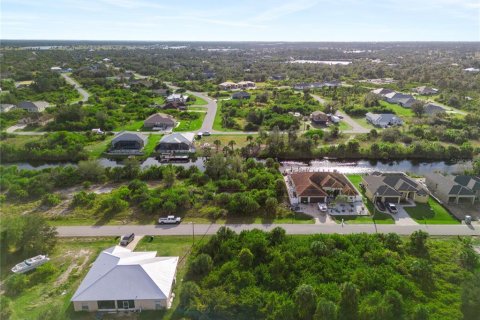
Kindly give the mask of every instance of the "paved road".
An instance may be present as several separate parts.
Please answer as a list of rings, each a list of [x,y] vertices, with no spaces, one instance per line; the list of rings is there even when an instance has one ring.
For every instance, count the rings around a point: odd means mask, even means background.
[[[387,225],[362,224],[340,225],[290,224],[232,224],[228,225],[212,224],[195,224],[194,228],[196,235],[209,234],[214,234],[221,226],[226,226],[237,232],[244,230],[257,229],[268,231],[278,226],[284,228],[288,234],[312,234],[323,233],[328,234],[337,233],[341,234],[360,233],[386,233],[393,232],[402,235],[408,235],[417,230],[423,230],[432,235],[473,235],[480,236],[480,225],[473,226],[461,225]],[[131,232],[144,235],[192,235],[192,224],[185,223],[177,226],[143,225],[103,226],[61,226],[56,228],[60,237],[79,237],[108,236],[117,236]]]
[[[341,111],[337,110],[336,115],[339,115],[343,117],[342,121],[346,122],[346,123],[352,127],[352,129],[348,130],[342,130],[342,132],[349,134],[357,134],[368,133],[370,130],[362,126],[345,113]],[[324,99],[319,96],[311,94],[312,97],[322,104],[326,103],[325,99]]]
[[[85,102],[89,100],[87,99],[91,96],[90,95],[87,91],[83,89],[79,83],[68,75],[69,74],[62,73],[61,75],[66,81],[68,83],[74,86],[75,88],[79,93],[82,97],[83,98],[79,101]]]

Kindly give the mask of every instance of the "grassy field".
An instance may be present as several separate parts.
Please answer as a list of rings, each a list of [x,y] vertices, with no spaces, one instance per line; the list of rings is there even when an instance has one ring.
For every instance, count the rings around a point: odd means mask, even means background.
[[[346,130],[351,130],[352,128],[351,126],[344,121],[340,121],[340,122],[338,126],[339,130],[343,131]]]
[[[443,206],[434,199],[430,198],[427,204],[417,203],[415,207],[405,207],[405,209],[412,218],[419,223],[434,224],[459,224],[460,222],[453,217]]]
[[[222,103],[219,103],[217,109],[215,116],[213,127],[214,130],[219,131],[226,132],[230,132],[239,131],[234,129],[228,128],[224,128],[222,125],[222,112],[221,114]]]
[[[28,288],[17,296],[11,298],[11,302],[10,306],[12,313],[10,319],[14,320],[19,319],[93,319],[94,315],[87,315],[87,317],[74,313],[73,309],[70,303],[70,299],[88,270],[90,264],[97,256],[99,252],[111,246],[115,245],[118,241],[113,237],[108,238],[80,238],[60,239],[54,251],[50,256],[51,262],[56,268],[55,273],[47,279],[36,283],[30,284]],[[56,310],[59,314],[47,316],[44,314],[50,310]],[[5,267],[9,270],[11,265]],[[10,276],[9,272],[4,276]],[[6,279],[2,276],[2,280]]]
[[[347,177],[362,195],[364,203],[371,215],[373,213],[375,214],[368,216],[343,216],[336,219],[336,223],[341,222],[342,217],[345,222],[355,224],[369,223],[384,224],[394,224],[394,220],[389,214],[378,212],[374,209],[374,205],[366,196],[364,191],[360,188],[360,184],[362,180],[362,175],[354,174],[347,175]]]
[[[129,121],[129,123],[122,125],[119,126],[114,129],[114,131],[135,131],[143,129],[144,120],[139,120],[135,121]]]
[[[9,137],[3,140],[1,140],[2,143],[12,145],[16,147],[23,147],[26,143],[38,140],[42,137],[36,136],[32,136],[14,135],[16,136]]]
[[[385,101],[379,101],[380,103],[380,105],[384,106],[394,111],[396,115],[400,116],[401,117],[412,117],[415,115],[414,114],[410,108],[405,108],[401,106],[396,104],[392,104]]]
[[[207,105],[209,103],[200,97],[195,95],[191,95],[194,96],[196,100],[191,104],[197,106]]]
[[[92,143],[89,144],[85,146],[85,149],[88,153],[90,158],[91,158],[95,159],[101,157],[103,153],[107,150],[113,138],[113,136],[109,136],[111,137],[107,137],[104,141],[99,141]]]
[[[159,134],[150,134],[148,138],[148,140],[147,144],[144,148],[144,155],[147,156],[147,157],[151,155],[155,148],[158,143],[163,135]]]
[[[227,146],[229,142],[233,140],[236,144],[235,143],[234,148],[240,148],[246,146],[248,143],[247,139],[248,135],[238,134],[240,135],[215,135],[205,136],[201,138],[201,139],[197,141],[197,144],[202,145],[205,143],[207,143],[214,147],[215,146],[214,141],[218,139],[221,143],[220,148],[220,152],[222,150],[224,146]],[[256,135],[252,135],[255,139]]]
[[[206,115],[206,112],[199,112],[197,113],[201,116],[197,119],[193,120],[181,120],[179,121],[179,125],[172,130],[175,132],[182,132],[195,131],[200,129],[203,123],[203,121]]]
[[[378,131],[384,130],[383,129],[372,125],[372,124],[367,121],[365,117],[352,117],[353,120],[363,127],[369,129],[375,129]]]

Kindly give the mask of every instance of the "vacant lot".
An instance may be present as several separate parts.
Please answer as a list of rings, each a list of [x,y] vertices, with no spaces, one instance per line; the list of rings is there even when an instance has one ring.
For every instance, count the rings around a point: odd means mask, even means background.
[[[410,216],[419,223],[434,224],[459,224],[460,222],[456,219],[440,204],[436,201],[430,197],[428,203],[424,204],[419,203],[414,207],[405,207],[405,209]]]

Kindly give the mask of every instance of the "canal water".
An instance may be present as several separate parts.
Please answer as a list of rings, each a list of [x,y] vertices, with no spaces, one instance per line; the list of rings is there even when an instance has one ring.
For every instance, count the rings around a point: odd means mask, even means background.
[[[387,172],[406,172],[421,175],[432,172],[455,173],[461,173],[472,168],[472,161],[450,162],[441,161],[429,162],[420,162],[408,160],[396,161],[371,161],[367,160],[351,161],[347,162],[343,161],[325,160],[314,160],[309,162],[305,162],[285,161],[281,162],[283,169],[289,169],[300,170],[307,167],[311,170],[334,171],[347,174],[362,173],[368,173],[376,171]],[[48,163],[44,164],[24,163],[12,163],[7,166],[15,165],[21,169],[39,170],[52,167],[71,165],[75,166],[75,163]],[[205,158],[198,158],[193,161],[185,162],[172,162],[171,164],[186,167],[197,166],[202,172],[205,168]],[[106,158],[100,158],[98,162],[105,167],[114,167],[123,166],[122,160],[114,160]],[[159,166],[170,164],[163,162],[159,162],[157,158],[150,157],[140,164],[144,168],[155,165]]]

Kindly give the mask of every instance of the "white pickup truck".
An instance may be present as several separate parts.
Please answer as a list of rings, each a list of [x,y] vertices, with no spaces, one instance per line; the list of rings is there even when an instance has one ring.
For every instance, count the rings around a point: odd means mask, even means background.
[[[179,217],[172,216],[168,216],[165,218],[159,218],[158,223],[161,224],[179,224],[181,222],[181,218]]]

